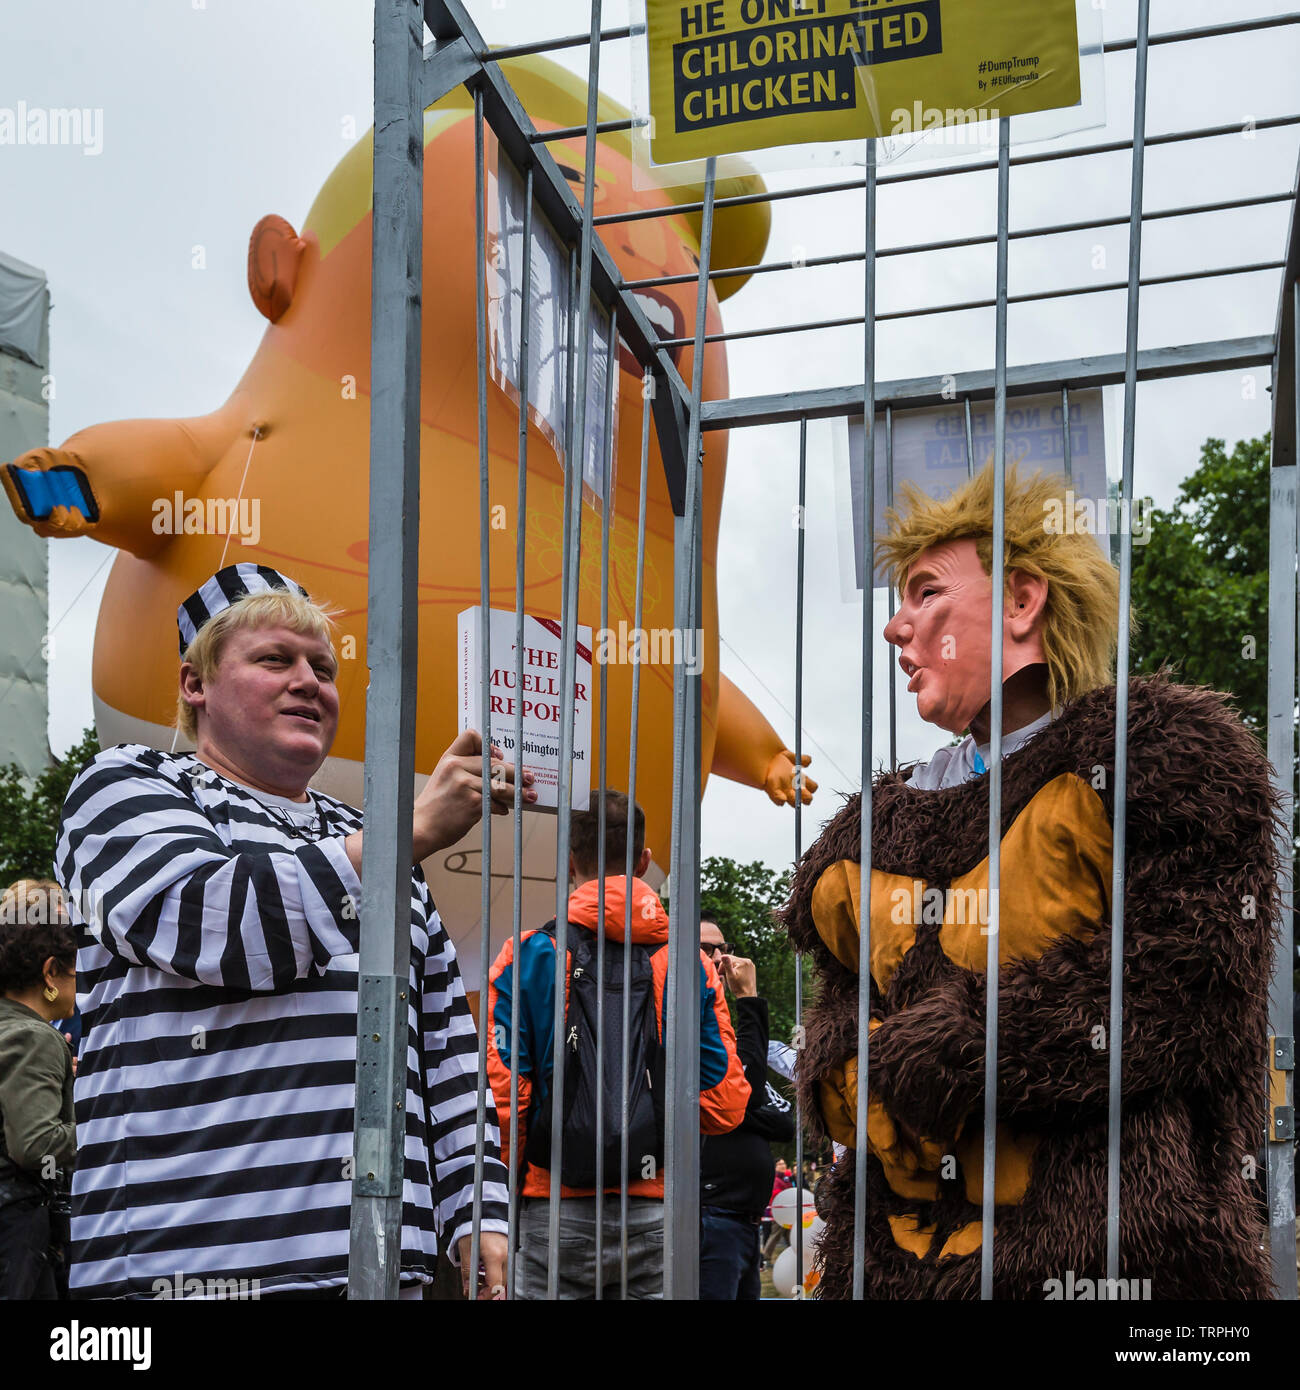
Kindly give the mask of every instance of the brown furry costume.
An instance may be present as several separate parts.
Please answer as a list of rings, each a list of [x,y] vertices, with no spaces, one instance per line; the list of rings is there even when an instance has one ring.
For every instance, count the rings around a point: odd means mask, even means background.
[[[1130,689],[1125,937],[1120,1274],[1151,1281],[1151,1298],[1268,1298],[1270,1286],[1257,1181],[1247,1177],[1263,1143],[1268,981],[1275,916],[1275,798],[1260,743],[1215,692],[1173,684],[1165,676],[1133,679]],[[1004,761],[995,1297],[1043,1300],[1047,1280],[1104,1276],[1108,1081],[1107,1027],[1110,965],[1110,829],[1113,818],[1114,686],[1075,699],[1049,726]],[[944,888],[987,858],[988,777],[936,791],[910,789],[905,772],[881,775],[874,784],[872,1015],[869,1098],[872,1105],[865,1274],[867,1298],[977,1298],[980,1285],[979,1210],[985,1026],[984,944],[980,931],[926,921],[892,926],[881,874]],[[813,954],[820,980],[796,1077],[811,1130],[852,1144],[857,1042],[856,906],[836,916],[836,882],[856,883],[860,833],[859,797],[852,797],[800,862],[783,919],[797,948]],[[817,1202],[825,1221],[820,1298],[849,1298],[853,1271],[853,1152],[824,1179]],[[1080,879],[1091,922],[1062,916],[1061,873]],[[1088,819],[1099,854],[1073,853],[1077,832],[1058,817],[1068,801],[1068,815]],[[1023,884],[1054,873],[1057,881],[1026,899]],[[1029,837],[1009,851],[1016,821]]]

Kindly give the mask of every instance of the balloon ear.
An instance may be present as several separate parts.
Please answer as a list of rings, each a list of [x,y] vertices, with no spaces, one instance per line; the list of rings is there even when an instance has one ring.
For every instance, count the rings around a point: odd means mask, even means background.
[[[277,322],[287,310],[294,294],[300,261],[307,246],[288,221],[276,215],[266,215],[256,224],[250,238],[248,260],[248,283],[251,297],[258,310],[272,323]]]

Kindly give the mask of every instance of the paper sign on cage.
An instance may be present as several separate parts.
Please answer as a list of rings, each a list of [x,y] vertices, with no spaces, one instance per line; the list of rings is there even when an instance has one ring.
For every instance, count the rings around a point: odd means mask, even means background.
[[[515,644],[516,618],[513,610],[489,610],[489,708],[490,740],[500,748],[506,760],[532,773],[538,798],[531,808],[555,810],[558,804],[561,724],[561,627],[557,621],[524,615],[522,678],[518,683]],[[571,801],[572,810],[586,810],[590,803],[592,628],[577,626]],[[482,609],[475,606],[458,614],[459,730],[482,729]],[[522,753],[516,756],[515,728],[518,707],[522,708]]]
[[[646,0],[652,159],[658,164],[809,142],[848,141],[899,134],[900,110],[921,129],[1078,105],[1081,95],[1076,0]]]
[[[534,205],[530,256],[528,375],[527,395],[530,416],[566,468],[564,437],[568,406],[568,381],[571,356],[576,358],[581,325],[571,320],[570,254],[541,211]],[[487,258],[489,367],[495,381],[517,405],[522,393],[520,378],[524,268],[523,231],[526,183],[495,143],[488,165]],[[604,403],[609,354],[610,317],[594,298],[589,305],[590,339],[586,376],[586,409],[583,466],[584,494],[593,504],[603,498],[608,447]]]
[[[994,401],[986,400],[971,404],[973,459],[968,460],[963,404],[892,412],[894,505],[903,506],[902,484],[911,482],[932,498],[950,494],[991,461],[996,446]],[[1070,393],[1070,483],[1064,494],[1069,513],[1045,516],[1045,525],[1093,533],[1100,547],[1110,556],[1126,518],[1113,498],[1107,467],[1103,390],[1096,388]],[[1022,474],[1065,472],[1065,442],[1062,398],[1054,394],[1007,398],[1006,465],[1017,464]],[[861,415],[848,421],[850,509],[840,532],[845,555],[851,555],[857,590],[862,588],[863,566],[862,541],[864,428]],[[875,419],[874,535],[887,532],[888,480],[885,415],[882,410]],[[1145,505],[1134,509],[1135,543],[1144,543]],[[875,585],[885,586],[885,577],[878,571]]]

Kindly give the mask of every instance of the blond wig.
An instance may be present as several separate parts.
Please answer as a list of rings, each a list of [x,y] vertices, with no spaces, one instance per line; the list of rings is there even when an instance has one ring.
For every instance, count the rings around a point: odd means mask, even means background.
[[[1119,574],[1090,532],[1076,528],[1065,533],[1055,520],[1075,513],[1071,484],[1063,476],[1037,473],[1023,480],[1014,465],[1007,465],[1005,477],[1004,575],[1016,570],[1047,582],[1042,641],[1048,672],[1048,695],[1054,709],[1090,690],[1113,683],[1118,631]],[[932,499],[911,483],[901,485],[907,510],[890,508],[885,515],[890,531],[876,540],[877,564],[902,595],[910,569],[923,552],[942,544],[972,538],[984,572],[992,575],[993,467],[992,462],[944,499]],[[1137,630],[1136,618],[1131,616],[1131,630]]]

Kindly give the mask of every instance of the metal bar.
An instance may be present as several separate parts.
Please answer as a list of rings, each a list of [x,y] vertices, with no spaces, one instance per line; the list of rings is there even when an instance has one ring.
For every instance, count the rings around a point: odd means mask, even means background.
[[[1293,184],[1293,203],[1287,242],[1287,266],[1277,308],[1274,333],[1275,355],[1272,366],[1273,410],[1273,466],[1297,463],[1297,439],[1292,428],[1298,392],[1296,386],[1297,366],[1300,356],[1296,352],[1296,300],[1293,289],[1300,280],[1300,155],[1298,155],[1296,172]]]
[[[891,771],[896,771],[898,766],[897,741],[897,679],[899,668],[892,658],[889,663],[889,754]],[[894,502],[893,410],[888,404],[885,410],[886,465],[886,493],[887,507],[893,508]],[[896,592],[892,584],[888,590],[888,616],[891,621],[895,613]]]
[[[1288,14],[1249,21],[1211,26],[1151,36],[1149,42],[1153,45],[1206,38],[1283,26],[1300,21],[1300,15]],[[531,55],[555,52],[590,44],[590,34],[582,33],[561,38],[483,50],[478,56],[482,61],[502,62]],[[644,27],[639,25],[607,29],[600,34],[600,42],[606,43],[644,34]],[[1116,53],[1131,50],[1135,45],[1135,39],[1123,39],[1107,43],[1105,53]]]
[[[996,1189],[998,1016],[1000,956],[1000,857],[1001,843],[1003,679],[1005,588],[1005,494],[1008,309],[1010,118],[999,119],[997,306],[995,333],[995,443],[993,487],[991,642],[989,725],[989,902],[986,929],[986,993],[982,1184],[981,1300],[993,1299],[994,1219]]]
[[[844,386],[705,402],[702,423],[706,430],[728,430],[741,427],[796,422],[805,416],[810,419],[845,417],[861,412],[864,386]],[[1275,342],[1269,335],[1247,338],[1146,349],[1138,353],[1138,381],[1164,380],[1206,372],[1231,371],[1272,364]],[[1017,395],[1058,392],[1064,384],[1078,390],[1118,384],[1125,380],[1125,353],[1008,367],[1008,394]],[[994,392],[994,373],[984,370],[958,374],[949,382],[932,375],[878,384],[874,392],[879,403],[889,402],[898,410],[950,405],[954,394],[978,400],[992,399]]]
[[[701,835],[703,681],[698,675],[687,679],[687,707],[690,733],[686,741],[686,764],[689,778],[683,786],[691,788],[684,819],[690,833],[682,835],[682,849],[692,873],[684,882],[686,911],[682,921],[689,924],[689,941],[683,928],[681,951],[691,959],[692,982],[698,979],[699,953]],[[683,1223],[689,1223],[689,1237],[681,1253],[682,1262],[689,1261],[689,1273],[684,1287],[679,1276],[679,1297],[699,1298],[700,1193],[701,1139],[698,1115],[700,1084],[700,1013],[694,1006],[689,1013],[691,1071],[690,1090],[696,1121],[687,1150],[688,1161],[681,1191],[684,1201]],[[699,397],[694,406],[697,478],[695,487],[696,513],[693,529],[693,563],[690,612],[698,650],[702,649],[703,582],[703,442],[699,422]],[[684,1190],[688,1175],[691,1185],[688,1193]]]
[[[560,1045],[564,1030],[567,994],[567,886],[570,878],[568,858],[571,828],[564,796],[565,751],[561,749],[557,795],[556,934],[555,978],[552,1005],[555,1027],[552,1076],[552,1125],[548,1211],[548,1300],[558,1298],[558,1250],[559,1184],[555,1179],[557,1166],[562,1164],[562,1126],[554,1122],[555,1110],[562,1110],[564,1083]],[[581,571],[581,478],[574,477],[574,417],[576,382],[576,353],[579,258],[577,249],[570,246],[565,349],[565,403],[562,451],[564,462],[560,614],[561,630],[561,705],[565,704],[565,644],[569,639],[570,592],[575,589],[574,571]]]
[[[1268,752],[1281,811],[1277,829],[1279,927],[1269,988],[1269,1036],[1263,1043],[1274,1048],[1273,1038],[1294,1037],[1293,991],[1294,939],[1294,878],[1293,857],[1296,660],[1297,650],[1296,604],[1297,518],[1297,466],[1270,467],[1270,524],[1268,678]],[[1285,1065],[1287,1058],[1274,1055],[1267,1059],[1282,1083],[1279,1096],[1270,1085],[1265,1151],[1269,1236],[1275,1297],[1293,1301],[1298,1297],[1295,1234],[1294,1069]]]
[[[857,179],[821,185],[730,196],[716,200],[717,209],[783,201],[831,194],[861,192],[865,184]],[[1023,167],[1097,155],[1127,152],[1132,144],[1128,139],[1086,146],[1044,150],[1016,155],[1011,160],[1012,167]],[[997,160],[983,160],[954,167],[928,167],[908,170],[877,178],[880,185],[894,185],[997,170]],[[1241,135],[1242,126],[1239,121],[1187,131],[1171,132],[1147,137],[1145,144],[1150,147]],[[654,218],[698,213],[703,205],[698,202],[685,202],[654,208],[607,214],[596,219],[597,226]],[[1259,119],[1253,123],[1256,131],[1279,129],[1300,124],[1300,114]]]
[[[498,48],[486,49],[479,54],[482,61],[501,62],[522,57],[588,45],[592,41],[590,33],[584,33],[560,38]],[[644,26],[625,26],[603,30],[598,38],[602,44],[645,33]]]
[[[836,319],[808,321],[712,334],[705,340],[709,343],[726,342],[783,335],[795,333],[856,326],[861,320],[850,316]],[[1149,277],[1141,281],[1144,287],[1285,269],[1287,262],[1279,260]],[[877,322],[902,320],[997,307],[994,300],[974,300],[935,306],[924,306],[880,313]],[[1128,289],[1127,282],[1112,282],[1107,284],[1069,287],[1010,295],[1009,304],[1020,304],[1124,290]],[[687,344],[691,340],[684,338],[659,339],[661,347],[670,348]]]
[[[699,1282],[699,974],[700,968],[699,911],[700,678],[679,661],[674,666],[673,807],[668,988],[669,992],[665,1156],[665,1233],[664,1298],[696,1300]],[[712,251],[716,157],[707,159],[689,415],[684,516],[675,521],[675,624],[681,633],[698,631],[700,623],[702,509],[701,422],[705,331],[709,289],[707,277]]]
[[[1072,476],[1072,431],[1070,419],[1069,386],[1064,384],[1061,389],[1063,422],[1063,468],[1064,476],[1069,480]]]
[[[795,756],[794,791],[794,863],[799,863],[802,857],[802,826],[803,776],[802,751],[804,613],[806,514],[807,423],[801,420],[799,437],[798,524],[796,567],[794,751]],[[795,1288],[797,1298],[804,1297],[803,1232],[803,1194],[804,1152],[802,1111],[796,1087],[795,1115],[796,1125],[796,1173],[797,1211],[791,1234],[795,1250],[796,1277]],[[796,1037],[801,1036],[803,1005],[803,962],[801,953],[797,953],[795,963],[795,1017]]]
[[[632,897],[630,887],[634,872],[634,842],[632,823],[636,802],[640,673],[639,653],[633,668],[629,742],[628,801],[629,820],[625,864],[625,898],[621,1083],[621,1119],[622,1127],[620,1193],[620,1292],[622,1300],[627,1300],[628,1234],[629,1109],[630,1061],[629,1041],[630,1025]],[[654,377],[647,371],[643,383],[643,402],[634,612],[634,630],[641,631],[643,614],[646,515],[651,411],[649,390],[654,384]]]
[[[480,478],[480,599],[481,617],[480,656],[482,760],[481,769],[482,785],[488,788],[491,776],[490,697],[491,658],[489,637],[491,595],[489,534],[490,492],[487,393],[485,212],[484,134],[481,92],[475,91],[475,329],[478,451]],[[481,828],[482,857],[480,914],[481,932],[475,1163],[468,1299],[476,1299],[478,1290],[487,1096],[488,1092],[486,1007],[488,978],[491,964],[490,943],[492,836],[491,798],[483,796]]]
[[[519,389],[517,448],[515,635],[515,691],[523,690],[525,577],[527,549],[527,481],[532,275],[533,173],[531,165],[526,169],[522,235],[523,275],[521,286],[521,325],[519,341]],[[519,1053],[522,926],[522,855],[523,821],[522,780],[517,777],[513,794],[512,927],[509,1148],[510,1214],[509,1218],[508,1297],[515,1297],[515,1259],[519,1202],[523,1199],[517,1189],[523,1166],[519,1152]],[[522,700],[515,700],[514,747],[517,765],[521,759],[523,743]]]
[[[1260,17],[1250,20],[1225,23],[1152,35],[1146,40],[1149,46],[1219,37],[1231,34],[1264,30],[1300,22],[1300,13],[1293,12],[1281,15]],[[1138,41],[1136,37],[1107,42],[1104,48],[1107,54],[1135,50]]]
[[[675,391],[660,388],[660,379],[656,368],[652,381],[652,408],[660,456],[671,506],[675,516],[683,515],[685,508],[686,471],[686,454],[688,427],[687,409]]]
[[[425,60],[423,64],[420,99],[423,110],[441,100],[455,88],[471,80],[480,71],[481,63],[464,38],[459,38],[444,45],[432,44],[423,50]]]
[[[588,137],[589,132],[587,126],[573,126],[540,132],[534,131],[527,136],[532,144],[543,144]],[[595,135],[624,131],[648,124],[647,120],[635,118],[624,118],[598,123],[595,128]]]
[[[556,968],[555,980],[549,1223],[548,1228],[548,1299],[558,1298],[560,1201],[563,1130],[563,1070],[567,973],[567,891],[570,838],[577,635],[583,471],[586,449],[587,385],[591,340],[591,297],[594,232],[591,221],[594,197],[596,144],[594,135],[599,95],[600,24],[602,0],[593,0],[587,95],[587,131],[576,303],[570,303],[577,316],[577,357],[573,371],[574,387],[568,395],[572,428],[565,464],[571,556],[566,550],[562,617],[560,746],[557,797]]]
[[[699,937],[701,838],[703,680],[698,676],[687,676],[688,736],[686,740],[686,763],[688,778],[683,787],[690,789],[685,820],[690,835],[684,834],[681,842],[686,865],[692,870],[685,882],[682,951],[691,961],[691,982],[698,980],[700,953]],[[690,1091],[696,1121],[687,1149],[688,1161],[680,1190],[684,1199],[683,1221],[689,1224],[690,1237],[682,1251],[682,1262],[689,1261],[689,1275],[684,1287],[679,1275],[678,1297],[699,1298],[700,1193],[701,1139],[698,1112],[700,1085],[700,1013],[694,1006],[690,1010]],[[697,477],[695,487],[696,508],[694,526],[682,528],[693,532],[693,547],[690,616],[698,650],[702,650],[703,592],[703,441],[699,423],[699,397],[693,410]],[[688,1175],[691,1185],[688,1193],[684,1190]]]
[[[1300,551],[1297,497],[1300,470],[1294,462],[1278,466],[1278,457],[1295,459],[1300,430],[1300,384],[1293,380],[1287,416],[1276,414],[1283,383],[1274,376],[1275,428],[1271,471],[1268,714],[1268,752],[1281,809],[1277,834],[1279,923],[1269,993],[1269,1065],[1280,1074],[1280,1096],[1273,1084],[1276,1075],[1271,1071],[1265,1153],[1272,1270],[1276,1297],[1292,1301],[1297,1297],[1296,1266],[1286,1244],[1295,1227],[1295,1155],[1293,1139],[1295,1109],[1293,979],[1295,956],[1294,919],[1295,887],[1294,833],[1296,804],[1294,798],[1296,662],[1300,647],[1300,615],[1296,602],[1296,561]],[[1290,371],[1295,374],[1300,359],[1300,280],[1293,279],[1290,295]],[[1275,1040],[1292,1037],[1289,1060]]]
[[[794,261],[767,262],[755,265],[715,268],[710,271],[709,280],[859,263],[864,259],[864,252],[848,251]],[[1278,203],[1290,203],[1296,195],[1290,191],[1143,213],[1145,222],[1239,210]],[[883,248],[877,251],[877,259],[996,245],[996,234],[979,235]],[[1129,225],[1130,217],[1125,215],[1014,230],[1009,233],[1011,242]],[[631,290],[661,287],[694,282],[696,275],[687,273],[625,281],[624,288]]]
[[[973,429],[971,399],[968,394],[964,399],[964,429],[968,480],[974,476]]]
[[[1126,831],[1127,758],[1132,552],[1131,526],[1121,526],[1119,620],[1116,691],[1115,774],[1114,782],[1110,1000],[1107,1036],[1109,1065],[1106,1242],[1107,1279],[1118,1279],[1121,1260],[1120,1237],[1123,1005],[1122,993]],[[1144,142],[1147,90],[1147,41],[1150,0],[1138,0],[1131,208],[1133,212],[1129,250],[1129,292],[1126,337],[1123,462],[1121,504],[1133,505],[1134,481],[1138,335],[1144,165]]]
[[[853,1300],[864,1299],[867,1183],[867,1129],[869,1082],[869,1028],[873,795],[872,776],[874,671],[874,596],[875,574],[874,522],[874,437],[876,402],[875,361],[876,290],[876,140],[866,141],[865,201],[864,384],[862,390],[864,434],[864,493],[862,551],[864,559],[862,633],[862,735],[861,756],[858,1017],[858,1081],[855,1123],[854,1241]]]
[[[408,0],[377,0],[374,25],[374,71],[371,462],[370,466],[367,660],[372,679],[367,692],[362,905],[360,924],[353,1192],[350,1215],[348,1296],[352,1299],[397,1299],[400,1273],[407,1061],[409,1042],[410,919],[417,643],[423,160],[421,90],[422,36],[419,12]]]
[[[595,1299],[603,1300],[604,1270],[603,1228],[605,1175],[604,1171],[605,943],[605,915],[607,748],[608,661],[600,662],[600,701],[598,779],[598,819],[597,1004],[596,1075],[600,1080],[596,1090]],[[611,316],[607,356],[602,471],[603,491],[600,572],[600,631],[609,630],[610,525],[613,502],[612,484],[615,447],[613,437],[615,384],[619,370],[617,355],[618,324],[616,316]]]

